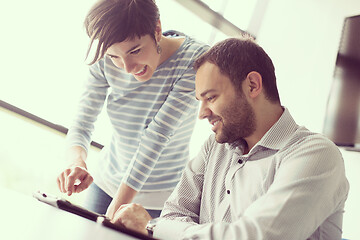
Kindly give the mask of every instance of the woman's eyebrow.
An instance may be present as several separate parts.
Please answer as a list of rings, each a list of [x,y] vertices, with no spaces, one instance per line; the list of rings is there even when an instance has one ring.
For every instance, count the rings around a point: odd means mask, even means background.
[[[111,57],[116,57],[118,56],[114,55],[106,53],[106,55],[110,56]]]
[[[136,45],[131,48],[126,52],[127,54],[140,46],[140,44],[138,44]]]

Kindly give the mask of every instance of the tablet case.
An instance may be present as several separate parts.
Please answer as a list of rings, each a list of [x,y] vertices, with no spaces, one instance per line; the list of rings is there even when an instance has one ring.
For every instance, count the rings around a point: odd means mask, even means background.
[[[148,236],[127,228],[124,226],[114,224],[104,215],[88,210],[81,206],[73,204],[69,201],[65,199],[39,191],[33,192],[33,197],[44,203],[48,204],[52,206],[63,210],[80,216],[95,222],[102,224],[104,226],[123,233],[130,235],[130,236],[145,240],[154,240],[154,238]]]

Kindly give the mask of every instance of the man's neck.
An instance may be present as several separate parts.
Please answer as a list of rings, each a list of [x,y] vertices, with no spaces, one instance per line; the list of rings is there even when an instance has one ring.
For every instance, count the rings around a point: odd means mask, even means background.
[[[265,108],[261,111],[258,112],[256,116],[256,131],[250,136],[243,139],[247,142],[247,147],[245,147],[244,154],[247,154],[261,139],[269,130],[279,119],[283,113],[285,111],[284,110],[280,104],[272,105],[271,106],[270,108]]]

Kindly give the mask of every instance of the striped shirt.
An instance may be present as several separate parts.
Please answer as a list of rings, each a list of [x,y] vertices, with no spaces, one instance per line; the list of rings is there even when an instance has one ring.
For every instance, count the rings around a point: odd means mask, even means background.
[[[172,191],[178,182],[184,167],[189,158],[189,143],[194,127],[198,108],[198,104],[195,98],[195,72],[192,66],[194,60],[209,47],[186,36],[184,42],[176,52],[156,69],[151,79],[145,82],[137,81],[133,76],[118,68],[113,64],[110,58],[106,56],[98,62],[90,67],[90,75],[80,102],[80,107],[74,124],[69,131],[68,138],[71,146],[81,146],[87,150],[91,139],[91,134],[94,128],[94,123],[106,100],[107,102],[107,112],[113,128],[113,133],[110,144],[104,147],[101,159],[94,175],[95,183],[112,197],[122,182],[137,191],[146,192]]]
[[[220,144],[215,141],[214,134],[210,136],[197,157],[190,161],[185,169],[184,174],[178,186],[165,204],[160,220],[156,226],[154,234],[155,238],[174,239],[265,239],[270,240],[289,239],[293,240],[316,239],[341,239],[342,219],[345,201],[347,197],[349,186],[345,174],[343,159],[337,147],[329,140],[320,134],[313,133],[303,127],[297,125],[286,108],[280,118],[253,148],[247,154],[243,154],[244,145],[240,142],[233,144]]]

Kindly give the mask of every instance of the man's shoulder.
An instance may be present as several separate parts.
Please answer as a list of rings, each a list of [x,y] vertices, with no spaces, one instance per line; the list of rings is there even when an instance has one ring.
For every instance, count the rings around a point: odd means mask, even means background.
[[[324,135],[320,133],[314,132],[311,131],[304,127],[300,127],[294,132],[293,137],[289,139],[289,144],[293,144],[301,146],[304,145],[321,145],[325,147],[333,148],[337,148],[337,146],[329,139]]]
[[[299,127],[289,139],[282,149],[280,151],[289,156],[301,156],[309,158],[315,161],[326,161],[328,165],[332,160],[335,162],[342,162],[342,156],[339,149],[332,141],[322,134],[310,131],[303,127]]]

